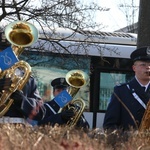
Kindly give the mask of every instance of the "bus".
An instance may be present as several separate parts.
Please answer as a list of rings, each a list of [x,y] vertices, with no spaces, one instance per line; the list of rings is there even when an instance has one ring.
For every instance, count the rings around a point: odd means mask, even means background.
[[[128,81],[132,78],[134,74],[131,67],[132,63],[130,59],[130,53],[136,49],[137,38],[137,34],[130,33],[112,32],[90,31],[83,31],[73,32],[72,30],[59,28],[52,33],[50,32],[46,33],[46,37],[42,32],[40,32],[38,41],[30,47],[25,49],[23,53],[19,58],[26,61],[30,64],[32,68],[33,76],[37,79],[38,87],[41,96],[44,102],[53,99],[52,88],[50,84],[53,79],[59,77],[65,77],[68,72],[72,70],[77,69],[81,70],[88,74],[89,78],[89,82],[84,87],[79,90],[74,99],[78,97],[85,101],[86,105],[83,113],[85,117],[89,123],[91,129],[98,128],[102,128],[104,116],[113,90],[114,86]]]

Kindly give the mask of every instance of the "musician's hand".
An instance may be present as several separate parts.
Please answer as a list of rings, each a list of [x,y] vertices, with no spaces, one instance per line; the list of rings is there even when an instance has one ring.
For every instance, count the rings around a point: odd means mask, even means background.
[[[79,127],[87,129],[89,129],[90,125],[89,127],[89,124],[83,115],[84,114],[82,114],[77,123],[76,126]]]
[[[66,110],[61,113],[61,116],[63,120],[67,121],[71,119],[75,114],[73,110],[71,109],[67,110]]]
[[[26,98],[23,93],[22,91],[17,90],[13,93],[12,94],[10,97],[12,99],[13,99],[15,104],[20,105],[21,105],[22,102],[25,98],[26,100]]]
[[[8,90],[10,87],[12,83],[11,78],[2,78],[4,79],[0,79],[0,92],[3,90]]]

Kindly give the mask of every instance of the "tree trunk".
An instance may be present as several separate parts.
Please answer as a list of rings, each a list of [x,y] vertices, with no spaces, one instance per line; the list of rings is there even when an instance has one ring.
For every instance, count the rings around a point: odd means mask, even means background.
[[[150,46],[150,0],[140,0],[139,14],[138,27],[138,35],[137,44],[137,48],[139,48],[145,46]]]

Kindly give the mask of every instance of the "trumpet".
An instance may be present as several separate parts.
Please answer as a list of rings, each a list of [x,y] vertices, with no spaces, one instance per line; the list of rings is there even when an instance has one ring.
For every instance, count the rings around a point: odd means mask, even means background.
[[[26,62],[22,60],[16,63],[10,68],[0,73],[0,78],[9,77],[11,77],[12,82],[11,86],[8,91],[4,90],[0,93],[0,117],[2,117],[9,109],[13,102],[13,99],[10,98],[11,94],[17,90],[22,90],[24,86],[27,82],[29,78],[31,73],[31,69],[30,65]],[[12,45],[13,50],[14,50],[17,57],[21,54],[25,46],[26,47],[31,45],[38,40],[38,30],[31,24],[27,22],[23,21],[16,21],[14,22],[9,24],[5,29],[5,34],[6,38]],[[18,76],[16,73],[17,68],[18,69],[22,69],[24,73],[24,75],[22,76]]]

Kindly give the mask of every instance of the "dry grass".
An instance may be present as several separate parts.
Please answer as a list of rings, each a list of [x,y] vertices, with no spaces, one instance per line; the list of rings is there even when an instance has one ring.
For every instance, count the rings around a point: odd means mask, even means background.
[[[132,131],[128,132],[128,139],[125,139],[126,135],[122,136],[122,137],[116,132],[111,133],[106,135],[99,129],[91,130],[86,132],[80,129],[72,129],[65,127],[61,127],[57,126],[53,127],[49,126],[32,128],[32,127],[20,125],[6,124],[0,126],[0,150],[115,150],[149,150],[150,148],[150,135],[149,131],[139,133],[139,132]]]

